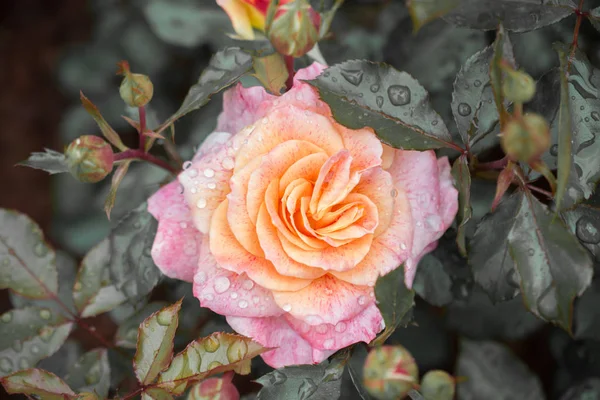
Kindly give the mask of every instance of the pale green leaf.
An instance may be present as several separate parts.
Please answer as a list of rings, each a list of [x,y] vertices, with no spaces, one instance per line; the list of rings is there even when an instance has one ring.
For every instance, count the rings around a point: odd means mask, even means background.
[[[0,381],[9,394],[17,394],[36,395],[45,400],[63,400],[76,398],[76,395],[68,385],[55,375],[46,371],[38,369],[28,369],[3,378]]]
[[[178,314],[181,307],[181,300],[174,304],[154,313],[140,324],[137,343],[137,350],[133,360],[135,373],[138,380],[142,385],[147,385],[153,382],[160,372],[164,370],[170,363],[173,355],[173,342],[178,323]]]
[[[35,299],[49,298],[56,294],[58,290],[57,272],[55,262],[56,256],[55,252],[46,242],[40,227],[27,216],[15,211],[0,208],[0,289],[8,288],[19,294]]]
[[[18,163],[17,165],[25,166],[46,171],[50,174],[64,173],[69,171],[64,154],[50,149],[44,149],[46,152],[32,152],[28,159]]]
[[[271,94],[280,95],[285,88],[286,82],[288,78],[288,72],[282,55],[277,53],[263,57],[253,57],[254,75]]]

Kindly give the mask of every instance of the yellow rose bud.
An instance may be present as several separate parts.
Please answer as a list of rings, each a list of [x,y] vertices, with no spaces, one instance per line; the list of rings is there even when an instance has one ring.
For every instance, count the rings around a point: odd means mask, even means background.
[[[65,152],[66,160],[70,173],[78,180],[85,183],[95,183],[101,181],[112,171],[114,158],[113,151],[110,145],[99,136],[89,135],[85,135],[76,139],[70,143]]]
[[[300,57],[312,49],[319,39],[319,31],[320,17],[310,6],[305,0],[296,0],[293,2],[279,7],[274,20],[269,29],[268,36],[275,49],[282,55],[296,57]]]
[[[549,149],[551,143],[550,128],[548,124],[544,118],[537,114],[525,114],[521,120],[515,119],[509,121],[506,126],[501,138],[501,144],[504,151],[510,159],[525,162],[530,162],[538,159],[543,153]]]

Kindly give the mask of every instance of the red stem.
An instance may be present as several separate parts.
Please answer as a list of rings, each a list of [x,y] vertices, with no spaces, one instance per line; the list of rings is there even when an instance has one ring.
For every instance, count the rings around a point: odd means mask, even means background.
[[[165,161],[158,158],[146,152],[142,149],[128,149],[128,150],[118,153],[114,155],[114,161],[117,161],[131,159],[137,159],[146,161],[156,165],[170,172],[175,175],[177,175],[179,171],[175,168]]]
[[[527,185],[527,186],[529,189],[545,195],[549,198],[551,199],[554,196],[550,192],[532,185]]]
[[[568,61],[567,67],[567,71],[569,71],[571,66],[572,60],[575,54],[575,51],[578,46],[578,40],[579,32],[584,15],[583,8],[584,0],[580,0],[579,6],[575,11],[577,18],[575,28],[574,27],[573,40],[571,46],[571,50]]]
[[[477,164],[476,168],[479,170],[497,170],[505,168],[508,163],[508,157],[505,156],[505,157],[499,160],[494,161],[485,163],[481,163]]]
[[[145,152],[145,147],[146,135],[145,137],[144,133],[146,130],[146,111],[144,106],[138,108],[139,112],[140,131],[139,132],[139,149]]]
[[[294,57],[290,56],[284,56],[284,59],[288,73],[288,77],[286,81],[286,89],[289,90],[292,88],[293,84],[293,79],[295,75],[294,64]]]
[[[128,400],[134,397],[142,392],[142,391],[146,388],[142,387],[131,393],[126,395],[125,396],[120,399],[122,400]]]

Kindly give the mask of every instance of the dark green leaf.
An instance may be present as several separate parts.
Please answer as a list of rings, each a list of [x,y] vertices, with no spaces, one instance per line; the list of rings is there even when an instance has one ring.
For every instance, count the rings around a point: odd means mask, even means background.
[[[69,171],[64,154],[50,149],[44,149],[46,152],[33,152],[28,159],[16,164],[23,166],[27,166],[32,168],[44,170],[50,174],[64,173]]]
[[[407,0],[407,4],[413,23],[414,30],[417,31],[426,23],[447,13],[460,4],[460,0]]]
[[[382,141],[396,148],[422,150],[444,147],[456,148],[449,132],[440,116],[435,112],[429,103],[429,95],[419,83],[407,73],[398,71],[388,65],[361,60],[353,60],[336,65],[327,69],[315,79],[308,82],[319,90],[321,98],[331,107],[334,118],[343,125],[353,129],[372,127]]]
[[[383,344],[385,341],[401,323],[407,314],[414,305],[414,291],[407,288],[404,281],[404,265],[402,265],[385,275],[378,278],[375,287],[375,294],[378,305],[386,326],[384,332],[374,339],[374,344]]]
[[[106,212],[108,219],[110,219],[110,215],[115,203],[117,192],[120,185],[123,179],[127,173],[130,165],[132,161],[129,160],[122,162],[114,172],[112,177],[110,189],[105,201],[104,207],[104,211]]]
[[[36,395],[45,400],[58,400],[75,399],[76,395],[67,384],[55,375],[43,370],[37,369],[27,369],[3,378],[0,381],[9,394],[17,394]]]
[[[71,338],[66,340],[55,353],[50,356],[39,361],[36,365],[36,367],[47,371],[61,377],[65,376],[68,372],[69,368],[77,362],[83,353],[80,343],[76,340]]]
[[[304,399],[319,400],[330,400],[339,398],[341,389],[341,375],[334,377],[334,379],[326,379],[328,376],[327,371],[336,362],[334,361],[330,364],[327,360],[322,363],[317,365],[306,365],[285,367],[269,373],[255,380],[263,386],[258,395],[256,400],[268,400],[291,399],[306,400]]]
[[[595,257],[597,261],[600,261],[600,208],[589,204],[581,204],[573,208],[562,212],[562,215],[570,231],[579,239],[580,243],[590,251]]]
[[[493,302],[504,301],[511,299],[517,295],[519,290],[519,277],[513,260],[510,255],[508,237],[515,224],[516,215],[519,205],[519,196],[514,195],[501,202],[495,212],[489,214],[480,221],[472,239],[468,258],[472,268],[474,279],[486,292]]]
[[[467,155],[461,155],[454,163],[452,169],[452,174],[458,193],[458,197],[459,207],[457,217],[458,224],[457,233],[457,244],[462,254],[466,255],[467,251],[466,246],[466,241],[465,234],[466,226],[472,215],[472,211],[470,198],[471,194],[471,176],[469,168]]]
[[[55,263],[56,255],[53,249],[45,242],[43,234],[38,225],[27,216],[18,212],[0,208],[0,289],[9,288],[19,294],[32,298],[40,299],[49,298],[56,294],[58,290],[57,272]]]
[[[596,277],[589,288],[584,293],[576,302],[574,314],[574,337],[577,339],[587,339],[596,340],[600,335],[600,309],[597,304],[600,304],[600,280]]]
[[[126,319],[119,327],[115,336],[115,341],[116,345],[126,348],[131,348],[135,349],[137,344],[138,330],[140,324],[152,314],[167,306],[169,304],[162,302],[153,302],[148,304],[142,309],[132,316]]]
[[[580,382],[576,385],[569,388],[560,398],[560,400],[594,400],[600,398],[600,378],[593,377]]]
[[[508,35],[505,31],[504,27],[501,24],[498,28],[496,35],[496,39],[493,45],[493,55],[490,66],[490,80],[496,106],[499,115],[499,119],[501,127],[504,127],[504,121],[507,116],[506,107],[502,86],[503,80],[503,73],[501,67],[500,68],[502,61],[507,61],[513,68],[516,67],[514,59],[514,54],[512,44]]]
[[[207,337],[199,339],[191,343],[181,352],[174,357],[168,369],[161,373],[158,380],[159,387],[163,388],[176,395],[183,393],[188,386],[211,375],[233,370],[239,373],[247,374],[250,370],[250,360],[268,350],[257,343],[246,337],[227,333],[214,333]]]
[[[164,370],[171,362],[173,354],[173,342],[178,323],[178,314],[181,307],[181,300],[176,303],[161,310],[156,312],[149,317],[140,324],[137,343],[137,350],[133,360],[135,372],[139,382],[143,385],[147,385],[153,382],[160,372]]]
[[[70,368],[69,372],[65,378],[67,384],[78,392],[94,392],[102,398],[107,398],[110,385],[110,369],[108,361],[107,349],[97,349],[86,353]]]
[[[32,367],[40,360],[55,353],[65,341],[72,329],[73,323],[65,320],[63,316],[46,308],[26,307],[21,309],[14,309],[6,312],[0,316],[0,371],[0,375],[3,376],[15,371]]]
[[[566,190],[571,168],[572,138],[572,113],[569,99],[568,74],[568,54],[569,50],[567,46],[558,43],[555,47],[558,54],[560,62],[560,68],[559,72],[560,80],[560,105],[558,115],[558,159],[557,186],[555,196],[556,207],[560,210],[562,201]]]
[[[537,29],[552,24],[566,17],[573,12],[571,8],[565,6],[568,1],[560,0],[542,0],[538,1],[526,0],[461,0],[460,5],[443,18],[456,26],[487,30],[494,30],[501,22],[509,31],[522,32]]]
[[[597,7],[589,12],[589,16],[588,17],[591,23],[596,29],[596,30],[600,31],[600,7]]]
[[[160,131],[171,124],[176,120],[188,113],[203,106],[209,101],[211,96],[230,86],[236,82],[252,68],[252,57],[238,48],[227,48],[216,53],[211,59],[209,65],[203,72],[197,84],[191,87],[186,97],[177,112],[170,117],[157,131]]]
[[[452,301],[453,297],[451,289],[452,285],[452,281],[446,272],[441,262],[433,255],[427,254],[419,262],[413,285],[413,290],[422,298],[430,304],[440,307],[447,305]]]
[[[462,399],[546,399],[539,379],[506,347],[498,343],[487,341],[478,342],[462,339],[460,346],[456,375],[467,378],[457,386],[457,398]]]

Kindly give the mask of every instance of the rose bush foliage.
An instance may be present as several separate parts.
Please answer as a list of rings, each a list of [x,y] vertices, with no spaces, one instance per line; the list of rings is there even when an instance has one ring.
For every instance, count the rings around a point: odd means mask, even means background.
[[[240,84],[226,92],[218,125],[175,181],[163,187],[149,199],[148,210],[160,221],[151,256],[166,276],[194,282],[194,293],[201,305],[225,316],[234,330],[274,349],[262,356],[273,367],[320,362],[337,350],[357,342],[370,342],[382,328],[383,320],[375,302],[373,289],[377,278],[404,264],[406,285],[411,287],[420,258],[435,248],[439,238],[452,222],[457,211],[457,192],[453,185],[447,157],[437,159],[433,151],[422,152],[397,150],[382,144],[370,128],[351,130],[337,123],[315,89],[303,81],[317,76],[325,68],[317,63],[297,72],[292,89],[280,97],[270,95],[261,87],[245,88]]]

